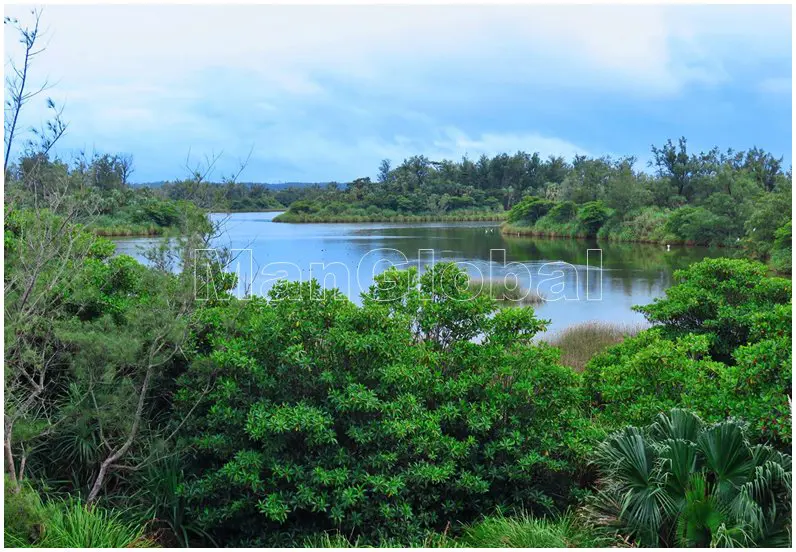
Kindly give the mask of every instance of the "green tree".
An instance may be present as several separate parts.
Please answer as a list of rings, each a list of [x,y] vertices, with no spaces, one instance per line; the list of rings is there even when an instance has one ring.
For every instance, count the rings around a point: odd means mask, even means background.
[[[530,309],[498,309],[490,298],[473,298],[466,288],[466,276],[452,265],[439,264],[419,278],[415,271],[389,271],[381,275],[359,308],[334,292],[323,293],[315,282],[278,284],[267,301],[256,299],[229,312],[212,309],[204,313],[206,342],[197,345],[208,353],[196,359],[181,381],[177,402],[180,413],[197,406],[182,432],[193,448],[192,476],[183,489],[194,516],[206,531],[224,543],[277,544],[322,531],[336,531],[371,542],[393,538],[409,544],[455,520],[472,520],[498,506],[531,508],[540,514],[562,502],[574,472],[573,455],[580,416],[577,374],[558,365],[556,350],[532,344],[532,338],[543,326]],[[213,388],[202,397],[198,392],[210,382]]]
[[[577,218],[580,224],[585,230],[588,236],[596,236],[599,230],[611,215],[611,211],[606,207],[602,201],[593,201],[585,204],[580,207],[577,214]]]
[[[544,216],[555,206],[555,202],[537,197],[530,196],[525,198],[514,206],[509,213],[508,217],[508,221],[512,223],[523,223],[528,225],[532,225],[537,221]]]

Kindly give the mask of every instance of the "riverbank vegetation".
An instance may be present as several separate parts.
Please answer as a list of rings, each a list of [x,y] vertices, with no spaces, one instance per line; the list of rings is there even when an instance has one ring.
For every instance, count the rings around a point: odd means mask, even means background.
[[[562,351],[561,364],[581,372],[590,359],[610,346],[619,344],[627,338],[636,335],[644,328],[640,325],[625,325],[594,321],[568,327],[553,334],[545,340]]]
[[[740,151],[714,149],[698,153],[689,150],[684,137],[675,144],[670,140],[660,147],[653,146],[650,167],[638,167],[634,157],[610,158],[575,157],[571,162],[559,157],[540,158],[539,154],[503,154],[490,158],[434,161],[422,156],[410,157],[393,169],[388,159],[382,163],[376,182],[364,177],[345,185],[331,184],[305,191],[303,197],[289,204],[287,211],[274,219],[281,222],[350,222],[460,220],[506,220],[503,231],[512,235],[529,235],[668,244],[709,245],[743,248],[745,255],[769,262],[777,271],[790,273],[790,232],[792,172],[782,167],[782,160],[758,148]]]
[[[117,155],[95,155],[90,158],[80,156],[70,163],[42,154],[30,154],[21,156],[17,163],[11,163],[6,170],[5,191],[5,203],[19,210],[32,209],[44,209],[80,223],[92,232],[102,236],[149,236],[174,235],[184,231],[190,225],[205,221],[205,212],[190,201],[165,199],[151,190],[132,187],[128,181],[132,168],[132,157]]]
[[[470,279],[468,284],[470,292],[475,296],[483,294],[501,303],[515,306],[536,305],[540,304],[545,300],[543,296],[535,290],[524,288],[516,282],[514,286],[504,279],[497,278],[488,280],[476,279]]]
[[[416,270],[382,272],[359,306],[313,282],[276,284],[267,297],[240,301],[226,293],[235,281],[211,264],[208,301],[189,301],[190,279],[158,267],[145,268],[126,256],[112,256],[112,244],[76,228],[69,242],[80,246],[44,262],[38,278],[23,261],[50,231],[20,215],[6,230],[6,331],[16,338],[6,341],[7,488],[17,497],[28,484],[44,495],[47,508],[64,511],[6,534],[7,542],[46,546],[38,527],[61,523],[79,507],[101,519],[91,526],[114,535],[134,522],[135,531],[119,533],[138,545],[166,544],[287,545],[309,542],[341,545],[338,534],[360,545],[528,543],[648,544],[657,530],[660,545],[676,543],[664,532],[671,524],[649,527],[640,510],[604,512],[624,483],[596,479],[590,462],[613,474],[605,456],[614,440],[678,407],[690,409],[712,437],[693,437],[694,476],[684,481],[683,504],[711,508],[720,516],[733,496],[723,494],[716,458],[741,443],[750,459],[742,484],[761,493],[742,492],[746,507],[778,512],[776,518],[727,517],[724,525],[705,524],[700,517],[677,517],[678,523],[694,525],[695,543],[787,543],[789,488],[791,338],[790,281],[766,276],[765,266],[744,260],[708,259],[680,273],[664,299],[642,309],[655,326],[595,356],[581,374],[561,364],[560,349],[533,339],[546,326],[529,307],[502,308],[487,294],[475,296],[459,282],[468,276],[454,265],[441,262],[420,275]],[[702,505],[697,485],[708,485],[716,500]],[[727,415],[746,421],[724,432]]]
[[[560,185],[533,191],[511,208],[502,231],[508,234],[588,238],[668,244],[711,245],[743,248],[749,256],[768,261],[777,271],[790,273],[791,245],[790,234],[792,173],[782,169],[780,160],[756,148],[743,152],[721,152],[717,149],[697,154],[688,151],[685,138],[675,145],[670,141],[660,148],[652,147],[654,175],[633,172],[629,160],[618,162],[602,159],[577,158],[572,166],[572,171]]]
[[[317,281],[277,282],[265,297],[237,299],[227,251],[208,252],[216,229],[191,198],[165,199],[97,178],[106,161],[66,164],[47,155],[65,128],[55,117],[38,146],[33,143],[15,166],[7,163],[4,217],[4,545],[25,547],[276,546],[790,546],[793,469],[791,463],[792,281],[770,275],[765,264],[745,259],[707,259],[676,273],[674,285],[655,303],[637,308],[653,326],[595,353],[580,372],[564,364],[566,351],[536,338],[548,327],[531,306],[501,306],[491,294],[472,292],[468,275],[453,263],[381,272],[358,306],[336,290],[323,290]],[[174,230],[173,241],[147,252],[147,266],[115,251],[114,243],[99,235],[95,217],[116,197],[106,216],[140,209],[160,227]],[[420,202],[428,173],[399,169],[401,197]],[[789,242],[790,227],[761,215],[749,218],[771,233],[770,258]],[[515,194],[475,195],[469,197],[494,211],[532,203]],[[592,229],[613,206],[578,207],[600,198],[574,203],[577,222]],[[540,182],[564,181],[568,168],[550,159]],[[759,204],[781,206],[778,172]],[[203,178],[197,173],[186,188],[201,189]],[[395,184],[388,167],[383,167],[387,189]],[[693,189],[684,184],[678,193],[687,198]]]

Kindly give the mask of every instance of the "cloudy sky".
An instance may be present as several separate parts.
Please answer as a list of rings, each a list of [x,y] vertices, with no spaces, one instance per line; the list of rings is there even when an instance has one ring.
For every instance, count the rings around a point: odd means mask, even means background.
[[[377,6],[228,6],[47,6],[42,17],[48,32],[48,49],[38,58],[34,75],[58,83],[48,94],[64,106],[69,129],[58,151],[63,157],[79,150],[134,154],[136,170],[133,180],[142,182],[183,177],[189,151],[194,164],[206,155],[221,154],[215,176],[231,173],[240,159],[252,153],[242,181],[344,181],[375,174],[381,158],[399,161],[416,153],[439,159],[523,150],[551,154],[633,154],[648,160],[650,146],[684,134],[695,149],[760,146],[791,162],[791,6],[625,6],[399,7]],[[30,105],[25,125],[41,121],[43,100]],[[25,20],[29,7],[7,7],[4,14]],[[19,51],[12,36],[5,32],[6,55]]]

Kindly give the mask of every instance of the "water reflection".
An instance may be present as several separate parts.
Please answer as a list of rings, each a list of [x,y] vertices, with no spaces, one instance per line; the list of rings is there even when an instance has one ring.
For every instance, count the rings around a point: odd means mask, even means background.
[[[314,276],[328,285],[339,287],[355,302],[361,302],[360,293],[372,284],[373,276],[391,265],[423,267],[442,260],[458,262],[473,276],[485,279],[515,275],[523,287],[536,290],[549,300],[535,308],[541,317],[552,319],[552,330],[588,320],[634,323],[643,322],[643,317],[631,310],[631,306],[649,303],[671,285],[673,271],[703,258],[720,256],[728,251],[694,247],[675,247],[668,251],[665,246],[576,240],[502,236],[496,223],[487,222],[398,224],[380,223],[343,224],[288,224],[271,222],[276,213],[241,213],[229,215],[212,215],[217,220],[224,220],[223,231],[215,245],[251,251],[251,269],[243,265],[244,277],[251,282],[254,293],[265,293],[280,274],[292,279],[305,279]],[[118,239],[118,252],[142,258],[140,248],[157,242],[156,238]]]

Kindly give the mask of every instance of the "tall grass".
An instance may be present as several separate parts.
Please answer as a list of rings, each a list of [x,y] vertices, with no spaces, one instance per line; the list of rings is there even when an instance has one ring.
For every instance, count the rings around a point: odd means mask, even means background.
[[[36,547],[57,548],[113,548],[148,547],[152,546],[151,541],[145,537],[143,527],[137,524],[126,522],[119,513],[102,509],[94,505],[85,505],[77,500],[54,502],[49,504],[50,513],[45,522],[41,539],[36,543]]]
[[[532,305],[536,305],[540,304],[545,300],[543,296],[536,291],[525,288],[518,285],[515,287],[509,287],[504,279],[490,279],[486,280],[476,279],[471,279],[469,283],[469,290],[475,295],[485,294],[498,301],[508,303],[512,303],[517,306]]]
[[[597,321],[592,321],[568,327],[545,339],[550,344],[562,350],[561,363],[578,371],[582,371],[593,356],[610,346],[620,343],[626,338],[634,336],[644,329],[643,324],[619,324]]]
[[[624,544],[610,534],[588,526],[571,512],[554,519],[542,518],[534,518],[526,514],[509,517],[499,514],[487,517],[476,523],[460,528],[459,536],[453,537],[446,534],[434,533],[419,541],[408,544],[383,541],[378,543],[377,547],[472,548],[550,548],[618,546]],[[349,539],[339,534],[321,534],[305,540],[304,546],[316,548],[352,548],[371,547],[355,539]]]
[[[315,548],[371,548],[375,547],[384,548],[451,548],[460,547],[457,542],[443,534],[437,533],[432,533],[424,538],[419,538],[410,542],[406,542],[390,540],[380,540],[377,545],[364,544],[359,538],[351,539],[339,533],[321,533],[305,538],[303,542],[304,547]]]
[[[88,229],[98,236],[107,237],[135,237],[158,236],[164,233],[165,228],[152,225],[120,224],[121,225],[101,226],[90,225]]]
[[[19,493],[10,493],[7,485],[4,500],[4,546],[10,547],[59,548],[98,548],[149,547],[154,546],[153,541],[145,536],[144,526],[124,519],[120,513],[93,505],[86,505],[77,499],[58,499],[45,502],[29,485],[25,484]]]
[[[602,547],[616,544],[613,540],[605,537],[586,526],[577,519],[574,514],[569,513],[555,519],[535,518],[525,514],[509,517],[500,514],[486,518],[482,521],[468,527],[456,542],[458,546],[477,548],[556,548],[579,547]]]

